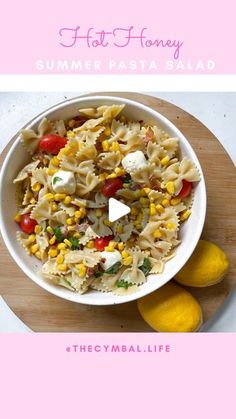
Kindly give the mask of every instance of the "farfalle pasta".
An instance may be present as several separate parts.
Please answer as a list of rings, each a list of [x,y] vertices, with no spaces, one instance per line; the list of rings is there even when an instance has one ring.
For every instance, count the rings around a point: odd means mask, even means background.
[[[129,121],[123,114],[125,105],[115,105],[95,108],[80,109],[75,117],[69,120],[50,121],[44,117],[35,131],[31,129],[22,131],[22,142],[29,157],[29,162],[17,175],[13,181],[20,189],[20,200],[15,220],[19,225],[17,240],[28,254],[39,259],[43,263],[40,273],[45,280],[66,288],[72,292],[84,293],[91,289],[123,296],[137,291],[148,279],[149,274],[161,275],[169,259],[175,257],[175,249],[180,242],[179,232],[182,224],[190,217],[194,194],[194,183],[200,180],[199,173],[193,162],[186,157],[180,158],[178,138],[172,138],[160,128],[141,121]],[[109,221],[108,206],[110,197],[114,197],[130,207],[130,213],[114,222]]]

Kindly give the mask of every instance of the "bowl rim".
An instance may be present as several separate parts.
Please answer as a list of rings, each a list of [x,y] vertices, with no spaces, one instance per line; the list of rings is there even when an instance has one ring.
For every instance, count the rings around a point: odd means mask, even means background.
[[[58,110],[70,105],[82,103],[83,101],[90,102],[98,101],[121,102],[128,105],[137,107],[145,111],[162,123],[175,131],[180,143],[183,142],[190,153],[194,157],[198,164],[198,168],[201,176],[200,186],[201,192],[202,209],[197,228],[194,232],[194,238],[189,245],[187,254],[179,264],[174,275],[159,286],[158,281],[156,286],[151,287],[132,294],[120,297],[113,295],[112,296],[116,301],[105,300],[96,302],[96,299],[90,298],[89,293],[81,294],[72,292],[61,295],[60,291],[56,288],[52,290],[46,280],[42,278],[27,267],[11,244],[9,237],[1,216],[0,219],[0,231],[6,246],[11,256],[15,262],[28,277],[39,286],[51,294],[63,299],[80,304],[100,306],[106,306],[126,303],[134,301],[151,293],[157,290],[170,281],[189,259],[198,243],[204,226],[206,214],[207,204],[206,186],[203,171],[197,155],[189,142],[183,133],[166,117],[154,109],[135,100],[112,95],[110,96],[96,94],[88,96],[78,96],[67,99],[51,106],[37,115],[28,122],[9,140],[13,142],[5,157],[1,168],[0,179],[0,213],[2,213],[3,201],[2,196],[4,184],[4,172],[9,163],[14,152],[20,141],[20,133],[22,129],[26,129],[39,122],[43,117],[47,117],[50,113]],[[81,301],[78,301],[78,296],[80,297]]]

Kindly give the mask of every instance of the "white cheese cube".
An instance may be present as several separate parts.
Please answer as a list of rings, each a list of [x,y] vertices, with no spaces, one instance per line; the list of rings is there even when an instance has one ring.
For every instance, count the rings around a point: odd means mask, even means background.
[[[105,262],[100,262],[101,266],[102,266],[103,270],[106,270],[113,266],[115,263],[120,262],[121,262],[122,258],[120,252],[116,250],[112,251],[114,252],[102,251],[101,254],[102,258],[105,259]]]
[[[52,186],[53,189],[55,193],[65,193],[70,195],[74,193],[76,189],[76,183],[74,174],[72,172],[68,171],[59,170],[53,175],[51,180]]]
[[[137,151],[127,154],[122,160],[122,165],[126,172],[131,173],[139,169],[141,169],[147,166],[147,161],[143,152],[141,151]]]

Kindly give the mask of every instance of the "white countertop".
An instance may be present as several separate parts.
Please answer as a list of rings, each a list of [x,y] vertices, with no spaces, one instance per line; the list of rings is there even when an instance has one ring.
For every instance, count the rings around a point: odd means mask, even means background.
[[[236,141],[235,126],[236,104],[236,93],[152,93],[148,92],[148,94],[164,99],[182,108],[203,122],[214,134],[219,140],[225,148],[236,165]],[[1,136],[0,139],[0,152],[19,129],[31,119],[39,113],[49,107],[68,98],[74,97],[83,93],[73,92],[34,93],[8,92],[0,93]],[[203,331],[220,332],[236,332],[236,287],[225,302],[221,309],[217,314],[209,323],[204,326]],[[30,330],[21,322],[20,322],[4,302],[0,298],[0,332],[24,332]]]

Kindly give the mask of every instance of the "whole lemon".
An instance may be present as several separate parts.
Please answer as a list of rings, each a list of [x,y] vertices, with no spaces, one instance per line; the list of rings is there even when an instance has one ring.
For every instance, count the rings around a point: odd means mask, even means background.
[[[165,285],[156,291],[138,300],[137,304],[140,313],[144,320],[155,330],[161,332],[193,332],[198,330],[202,323],[202,313],[200,305],[194,297],[186,290],[174,282],[170,282]]]
[[[190,258],[184,266],[178,273],[175,277],[176,281],[183,285],[195,287],[204,287],[216,284],[216,283],[220,282],[223,277],[226,273],[229,265],[227,257],[223,251],[219,247],[212,243],[204,240],[200,240],[195,250]]]

